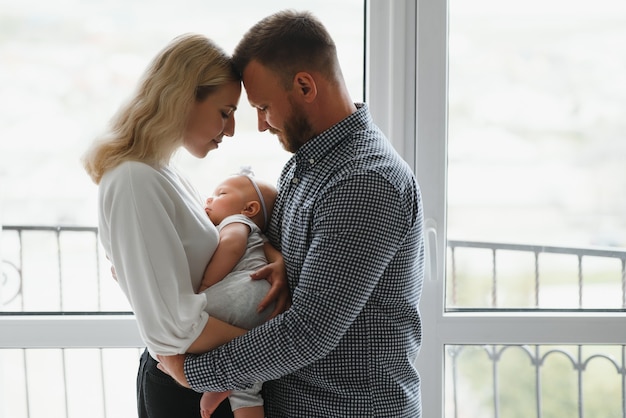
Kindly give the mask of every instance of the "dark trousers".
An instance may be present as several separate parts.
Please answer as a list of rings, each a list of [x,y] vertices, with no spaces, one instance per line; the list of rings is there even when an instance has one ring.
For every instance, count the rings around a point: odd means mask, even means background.
[[[137,379],[137,392],[138,414],[139,418],[200,418],[200,399],[202,394],[181,386],[168,375],[157,369],[157,361],[150,356],[146,349],[141,356]],[[224,400],[212,415],[212,418],[233,418],[228,400]]]

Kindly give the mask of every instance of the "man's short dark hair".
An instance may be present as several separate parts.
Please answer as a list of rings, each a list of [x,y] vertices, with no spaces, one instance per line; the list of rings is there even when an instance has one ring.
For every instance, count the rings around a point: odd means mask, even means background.
[[[300,12],[292,10],[283,10],[263,19],[249,29],[237,46],[233,55],[233,63],[241,75],[249,63],[254,60],[275,72],[279,75],[286,89],[290,89],[294,75],[301,71],[317,71],[329,80],[336,80],[340,73],[335,44],[332,38],[322,23],[308,11]]]

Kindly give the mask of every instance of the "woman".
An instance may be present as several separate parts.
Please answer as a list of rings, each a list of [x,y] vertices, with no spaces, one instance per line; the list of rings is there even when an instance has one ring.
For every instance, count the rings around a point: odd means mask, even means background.
[[[204,212],[202,200],[193,188],[169,163],[172,156],[181,146],[197,158],[203,158],[221,142],[223,137],[234,135],[234,115],[241,92],[240,77],[233,69],[229,56],[205,36],[191,34],[176,38],[158,54],[146,71],[135,94],[113,119],[108,134],[94,143],[84,159],[85,169],[99,188],[99,233],[105,252],[113,264],[119,285],[127,297],[135,314],[141,335],[147,346],[140,363],[137,385],[139,418],[174,417],[199,417],[200,394],[181,387],[156,367],[156,355],[206,352],[246,332],[209,316],[204,311],[206,296],[194,292],[200,285],[204,270],[218,244],[218,232]],[[286,306],[288,298],[283,260],[279,253],[269,246],[266,250],[270,265],[256,273],[257,277],[266,277],[273,286],[260,307],[276,302],[275,314]],[[228,405],[224,405],[224,416],[216,412],[213,417],[230,416]]]

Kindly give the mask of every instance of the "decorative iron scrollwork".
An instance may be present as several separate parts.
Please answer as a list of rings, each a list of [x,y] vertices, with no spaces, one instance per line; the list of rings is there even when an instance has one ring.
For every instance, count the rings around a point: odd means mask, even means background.
[[[11,262],[6,260],[2,260],[2,273],[0,283],[0,306],[6,306],[16,299],[22,292],[22,274],[21,269]]]

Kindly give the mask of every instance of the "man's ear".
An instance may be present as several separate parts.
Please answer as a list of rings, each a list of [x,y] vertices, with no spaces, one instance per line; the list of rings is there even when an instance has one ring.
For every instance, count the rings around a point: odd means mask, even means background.
[[[260,203],[257,201],[250,201],[248,202],[247,202],[243,210],[242,209],[242,214],[250,218],[251,218],[258,214],[261,208]]]
[[[298,72],[294,77],[294,88],[297,94],[301,96],[305,102],[310,103],[316,98],[317,94],[317,86],[314,77],[310,73],[304,72]]]

